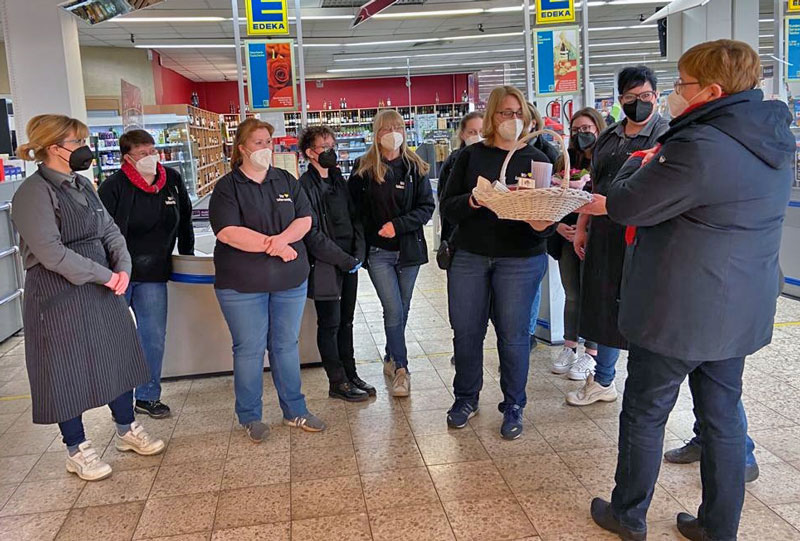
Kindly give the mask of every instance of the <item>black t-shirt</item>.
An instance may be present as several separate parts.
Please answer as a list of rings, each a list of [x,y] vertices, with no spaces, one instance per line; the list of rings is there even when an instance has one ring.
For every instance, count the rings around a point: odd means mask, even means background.
[[[237,168],[220,179],[212,194],[209,207],[210,222],[215,235],[228,226],[245,227],[269,236],[280,234],[297,218],[312,216],[312,211],[307,196],[297,180],[284,170],[271,167],[263,184],[256,183],[247,177]],[[245,252],[217,240],[214,253],[215,273],[215,289],[231,289],[244,293],[271,292],[287,290],[301,285],[308,278],[309,266],[305,245],[303,240],[290,244],[299,256],[292,262],[284,262],[279,258],[263,253]]]
[[[455,238],[455,248],[489,257],[530,257],[544,253],[546,248],[545,239],[553,233],[555,225],[542,232],[537,232],[526,222],[500,219],[491,211],[485,208],[474,209],[468,204],[472,190],[477,184],[478,175],[492,181],[497,180],[508,151],[488,146],[481,142],[462,149],[450,174],[442,199],[442,213],[445,219],[459,226]],[[531,161],[549,162],[544,153],[528,145],[514,153],[506,171],[506,184],[511,185],[516,184],[516,177],[531,171]]]
[[[367,193],[368,215],[365,221],[365,235],[368,245],[391,251],[399,251],[399,240],[397,236],[390,238],[381,237],[378,233],[384,224],[393,220],[403,214],[403,204],[405,196],[407,170],[407,166],[402,157],[384,163],[388,166],[383,184],[373,181],[368,182]]]

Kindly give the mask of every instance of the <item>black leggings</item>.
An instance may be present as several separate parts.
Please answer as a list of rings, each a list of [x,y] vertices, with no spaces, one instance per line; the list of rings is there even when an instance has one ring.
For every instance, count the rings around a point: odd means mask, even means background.
[[[356,375],[353,340],[353,324],[357,293],[358,279],[358,273],[344,275],[340,301],[315,301],[318,328],[317,335],[317,341],[323,365],[330,383],[335,384],[342,383]]]
[[[572,243],[565,241],[562,245],[562,250],[558,263],[562,284],[565,291],[564,324],[564,340],[578,342],[578,331],[580,312],[580,298],[581,262],[574,250]],[[588,349],[597,349],[597,343],[586,341],[584,345]]]

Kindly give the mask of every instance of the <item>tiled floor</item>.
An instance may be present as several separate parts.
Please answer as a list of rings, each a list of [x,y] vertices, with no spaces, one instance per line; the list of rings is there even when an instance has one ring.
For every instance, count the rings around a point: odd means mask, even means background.
[[[274,426],[269,440],[260,446],[250,443],[234,423],[231,377],[166,382],[164,399],[174,410],[173,418],[161,421],[143,420],[148,430],[169,442],[164,455],[146,458],[117,453],[111,443],[113,428],[107,409],[94,410],[84,415],[90,437],[115,469],[111,479],[89,485],[64,472],[64,452],[56,427],[32,425],[21,338],[9,339],[0,348],[0,540],[80,540],[169,539],[176,541],[331,540],[594,540],[615,539],[593,525],[587,508],[592,495],[607,496],[613,486],[618,402],[577,409],[564,405],[564,393],[579,386],[547,371],[557,348],[539,347],[532,358],[525,435],[514,443],[501,440],[498,433],[500,416],[494,405],[500,400],[495,339],[487,338],[483,409],[463,431],[448,431],[444,415],[451,401],[451,334],[448,326],[444,274],[430,264],[422,270],[414,299],[408,334],[412,376],[412,397],[401,400],[389,399],[378,359],[383,343],[380,306],[366,274],[362,274],[355,339],[361,376],[379,387],[378,398],[357,406],[327,399],[327,381],[321,368],[303,369],[303,386],[311,409],[330,424],[327,433],[310,434],[282,427],[274,386],[268,377],[265,384],[265,418]],[[749,486],[740,532],[740,540],[800,540],[800,359],[798,355],[800,302],[781,299],[773,345],[749,359],[745,376],[745,401],[761,467],[761,478]],[[695,511],[701,497],[698,466],[664,465],[650,513],[650,539],[681,539],[673,525],[678,511]],[[666,430],[668,448],[691,436],[691,400],[685,388]],[[624,358],[616,385],[624,387]]]

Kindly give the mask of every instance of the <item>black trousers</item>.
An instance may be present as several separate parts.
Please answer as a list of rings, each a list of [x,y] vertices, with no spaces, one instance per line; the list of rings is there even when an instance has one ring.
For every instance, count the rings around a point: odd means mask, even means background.
[[[331,384],[343,383],[356,375],[353,340],[353,322],[356,303],[358,283],[358,273],[344,275],[340,300],[334,301],[315,301],[318,327],[317,334],[317,341],[324,369]]]

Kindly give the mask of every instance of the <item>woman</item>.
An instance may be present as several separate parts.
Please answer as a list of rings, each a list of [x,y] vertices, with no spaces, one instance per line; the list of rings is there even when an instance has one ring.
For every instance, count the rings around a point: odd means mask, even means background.
[[[585,359],[584,356],[597,357],[597,344],[591,341],[584,342],[585,354],[577,355],[578,339],[578,327],[580,312],[580,300],[581,262],[574,250],[573,245],[578,214],[572,213],[561,220],[556,229],[557,233],[548,239],[548,253],[558,261],[561,279],[565,293],[564,320],[564,347],[551,366],[551,371],[556,374],[567,374],[578,362],[591,363],[594,359]],[[600,113],[592,108],[585,108],[574,113],[570,123],[570,138],[568,151],[570,157],[571,169],[582,170],[591,168],[592,153],[600,133],[606,129],[606,125]],[[591,185],[585,185],[579,181],[573,181],[569,184],[574,188],[590,189]],[[559,160],[555,170],[563,170],[563,160]]]
[[[328,126],[312,126],[302,132],[299,142],[300,152],[309,160],[310,166],[299,180],[307,195],[313,211],[312,230],[304,237],[311,264],[308,292],[308,297],[314,299],[317,316],[317,344],[329,382],[329,397],[352,402],[363,401],[376,394],[375,388],[358,377],[354,357],[353,326],[358,284],[358,271],[367,255],[363,227],[355,214],[355,207],[346,182],[337,166],[335,133]]]
[[[82,412],[107,404],[116,423],[115,446],[119,451],[133,451],[141,455],[155,455],[165,448],[160,439],[152,439],[134,419],[133,388],[148,381],[147,368],[132,319],[123,297],[128,286],[131,261],[124,238],[96,194],[90,181],[76,172],[88,169],[92,162],[92,152],[86,144],[88,127],[78,120],[61,115],[46,114],[33,117],[27,125],[28,142],[18,148],[17,153],[22,159],[39,162],[38,171],[26,179],[14,196],[12,218],[21,237],[20,248],[26,271],[24,311],[26,361],[31,390],[33,422],[39,424],[58,423],[67,450],[66,469],[86,481],[96,481],[112,475],[111,467],[103,461],[86,438],[81,418]]]
[[[392,378],[391,395],[401,397],[410,395],[410,386],[405,331],[414,285],[421,265],[429,262],[423,227],[431,218],[435,205],[428,176],[429,165],[408,148],[405,139],[405,121],[395,110],[385,110],[378,113],[373,121],[374,142],[355,166],[355,172],[349,182],[358,213],[362,217],[368,249],[367,261],[369,274],[382,304],[387,346],[383,373]]]
[[[299,183],[286,171],[272,166],[272,125],[254,118],[243,121],[237,128],[232,153],[233,170],[218,180],[212,195],[209,208],[210,222],[217,239],[214,255],[216,295],[232,336],[234,373],[235,409],[238,420],[252,441],[260,443],[268,436],[269,428],[262,420],[264,352],[269,351],[269,364],[282,411],[284,424],[312,432],[324,431],[326,424],[308,411],[301,387],[298,341],[306,295],[309,266],[303,239],[312,223],[310,203]]]
[[[131,130],[120,136],[119,145],[123,160],[122,168],[100,184],[98,193],[107,210],[111,214],[125,239],[133,261],[133,269],[126,297],[136,317],[137,329],[149,368],[150,381],[135,389],[136,411],[157,419],[170,416],[170,408],[161,402],[161,376],[167,324],[167,285],[172,269],[171,258],[177,239],[179,254],[190,255],[194,253],[194,236],[191,217],[192,206],[182,178],[178,172],[160,165],[153,137],[146,130]]]
[[[483,129],[485,140],[464,149],[455,164],[443,196],[442,211],[445,218],[458,226],[454,241],[455,253],[448,274],[448,299],[451,324],[454,330],[455,366],[454,390],[455,402],[448,412],[448,426],[461,429],[478,410],[478,400],[483,380],[483,346],[490,310],[498,338],[502,390],[505,398],[499,407],[504,416],[501,433],[504,438],[515,439],[522,434],[522,411],[526,404],[526,387],[529,364],[529,319],[535,295],[546,269],[545,239],[555,229],[551,223],[502,220],[479,203],[472,194],[479,176],[496,180],[509,151],[517,146],[531,122],[531,113],[520,91],[511,86],[494,88],[488,100]],[[524,143],[509,162],[505,181],[515,185],[517,176],[530,171],[531,161],[546,161],[546,155]]]

